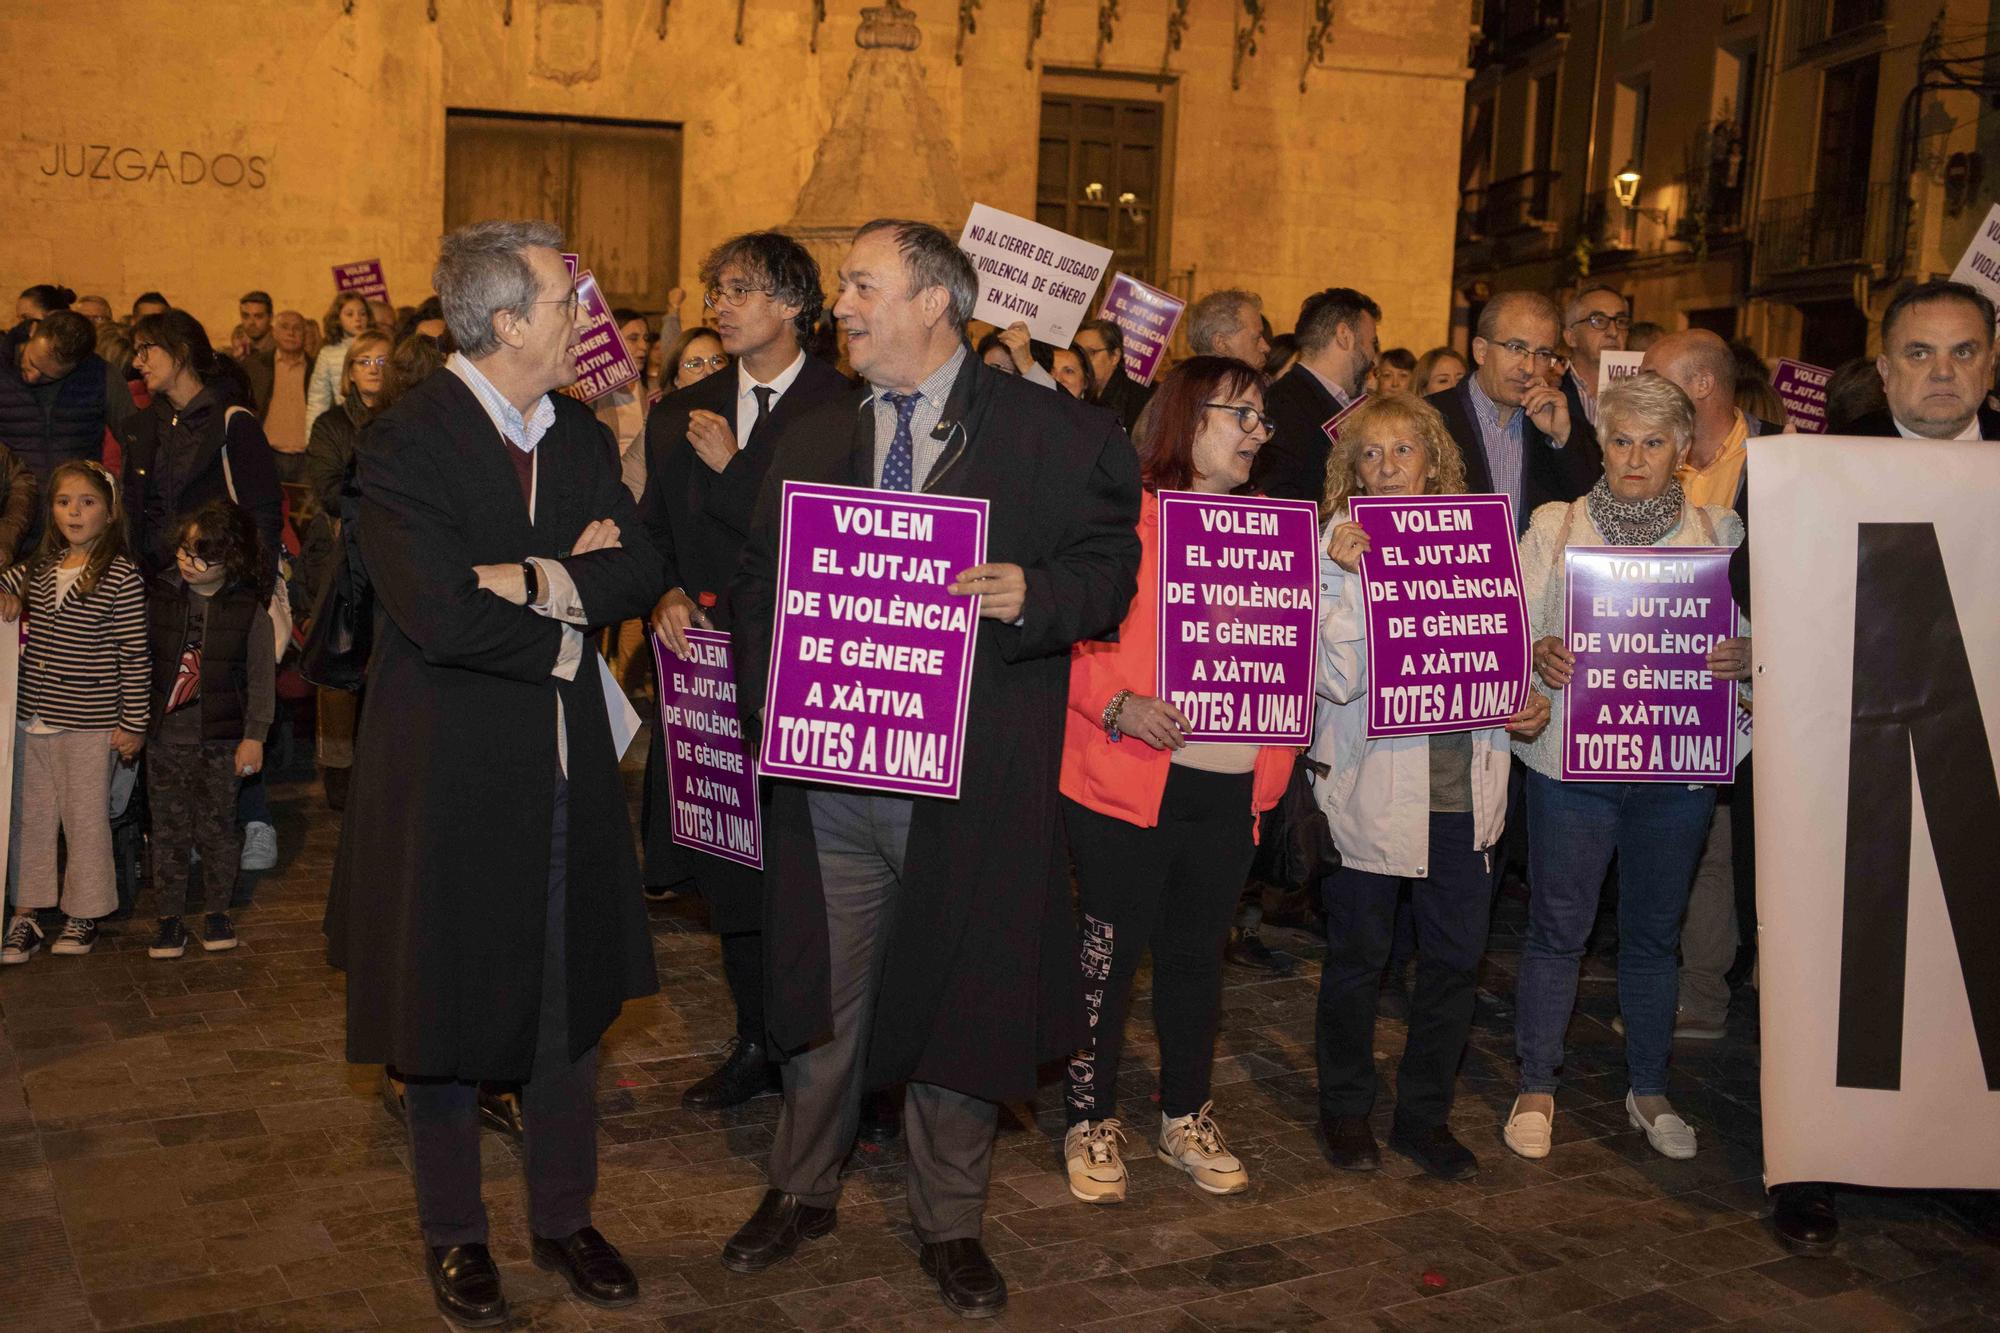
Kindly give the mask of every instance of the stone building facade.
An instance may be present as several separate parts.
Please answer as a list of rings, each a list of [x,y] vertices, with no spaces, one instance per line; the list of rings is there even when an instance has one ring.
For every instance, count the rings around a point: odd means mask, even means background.
[[[659,310],[672,287],[692,288],[699,256],[728,233],[790,221],[849,87],[863,0],[77,0],[62,5],[32,1],[0,7],[1,88],[18,114],[0,165],[11,225],[0,231],[0,279],[20,287],[51,279],[122,305],[151,287],[226,332],[240,291],[257,286],[316,317],[331,297],[331,264],[380,257],[393,301],[422,299],[440,230],[466,216],[539,213],[563,221],[615,300]],[[1288,327],[1303,295],[1336,281],[1366,289],[1385,307],[1384,342],[1426,347],[1446,333],[1457,187],[1453,178],[1470,24],[1463,0],[906,0],[922,45],[911,53],[930,110],[876,107],[930,120],[921,131],[946,149],[961,197],[1110,237],[1122,265],[1182,294],[1238,285],[1261,291],[1278,328]],[[905,163],[871,163],[876,183],[944,169],[914,152]],[[868,217],[897,201],[855,198],[853,216]]]
[[[1630,296],[1635,319],[1746,338],[1768,357],[1795,356],[1826,366],[1873,349],[1873,327],[1901,281],[1949,274],[2000,188],[1999,0],[1481,0],[1466,110],[1454,286],[1458,338],[1491,292],[1529,287],[1561,293],[1584,281],[1608,281]],[[1636,174],[1630,207],[1617,198],[1617,176]]]

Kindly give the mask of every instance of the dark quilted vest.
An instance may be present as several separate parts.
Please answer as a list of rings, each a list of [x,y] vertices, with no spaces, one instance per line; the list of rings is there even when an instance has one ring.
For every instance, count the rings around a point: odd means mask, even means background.
[[[0,443],[4,443],[44,483],[58,464],[77,459],[102,459],[106,410],[106,364],[94,354],[86,355],[71,374],[54,384],[28,385],[20,376],[16,359],[21,339],[17,335],[0,342]]]
[[[258,605],[252,592],[232,587],[216,594],[208,604],[203,641],[199,706],[204,742],[243,740],[247,695],[247,640]],[[163,720],[188,634],[190,593],[179,582],[162,579],[149,590],[153,713],[155,731]]]

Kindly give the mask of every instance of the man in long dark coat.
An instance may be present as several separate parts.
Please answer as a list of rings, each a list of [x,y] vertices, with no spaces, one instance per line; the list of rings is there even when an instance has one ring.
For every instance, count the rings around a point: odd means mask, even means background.
[[[653,610],[652,627],[671,651],[684,652],[688,626],[728,630],[733,622],[728,593],[777,431],[811,407],[844,395],[851,387],[839,372],[802,349],[824,305],[819,268],[808,252],[790,237],[767,232],[736,236],[716,248],[701,265],[706,302],[717,314],[717,335],[736,364],[665,397],[649,414],[646,427],[647,483],[640,512],[662,564],[666,590]],[[765,1031],[761,876],[757,869],[697,852],[686,858],[721,943],[723,972],[736,1010],[736,1034],[726,1060],[684,1092],[681,1105],[694,1111],[719,1111],[771,1090],[778,1079]],[[650,873],[672,846],[673,805],[661,728],[655,726],[646,767],[644,834],[649,884],[664,882]]]
[[[763,699],[771,649],[782,481],[792,479],[988,499],[988,563],[956,573],[951,593],[981,596],[959,800],[917,799],[775,781],[766,829],[768,1028],[783,1053],[785,1102],[771,1155],[769,1192],[723,1253],[727,1267],[754,1273],[834,1228],[840,1167],[854,1138],[863,1090],[908,1080],[903,1126],[910,1162],[909,1203],[924,1265],[948,1306],[966,1315],[993,1314],[1006,1302],[1005,1284],[979,1242],[998,1103],[1032,1095],[1037,1063],[1070,1054],[1082,1031],[1082,1004],[1056,790],[1071,645],[1113,631],[1137,591],[1139,487],[1135,454],[1112,414],[985,367],[963,341],[978,286],[970,263],[950,236],[924,223],[880,222],[862,228],[841,268],[835,313],[865,387],[799,418],[781,433],[734,589],[739,698]]]
[[[590,1223],[596,1175],[595,1098],[598,1040],[626,1000],[658,989],[599,665],[581,630],[646,614],[658,589],[659,564],[589,409],[551,391],[573,380],[576,298],[553,225],[488,221],[445,237],[434,279],[460,352],[372,424],[359,441],[359,541],[379,604],[367,699],[327,919],[330,962],[348,972],[348,1059],[393,1065],[406,1079],[412,1163],[429,1275],[442,1312],[476,1327],[507,1318],[480,1195],[478,1082],[520,1082],[533,1258],[596,1304],[627,1304],[638,1296],[632,1271]]]

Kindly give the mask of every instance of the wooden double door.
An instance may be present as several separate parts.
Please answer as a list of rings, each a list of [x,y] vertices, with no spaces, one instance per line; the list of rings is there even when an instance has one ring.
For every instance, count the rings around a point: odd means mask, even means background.
[[[653,312],[666,308],[669,289],[678,284],[682,131],[677,126],[462,111],[446,113],[445,228],[491,218],[540,219],[559,224],[582,266],[593,271],[609,302]]]

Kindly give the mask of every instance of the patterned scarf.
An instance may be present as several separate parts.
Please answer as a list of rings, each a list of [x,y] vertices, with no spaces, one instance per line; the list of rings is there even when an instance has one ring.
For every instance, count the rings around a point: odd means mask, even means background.
[[[1681,521],[1686,502],[1682,487],[1678,479],[1670,479],[1665,490],[1650,499],[1629,502],[1620,500],[1612,494],[1604,477],[1600,476],[1587,498],[1588,511],[1593,524],[1609,544],[1619,546],[1652,546],[1672,532]]]

